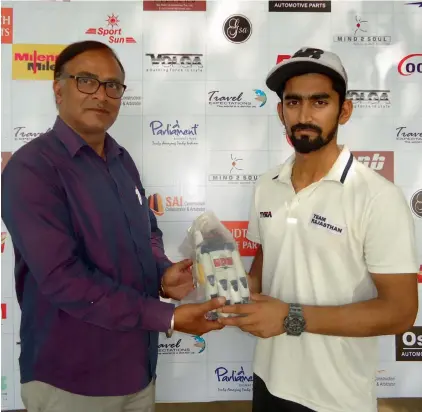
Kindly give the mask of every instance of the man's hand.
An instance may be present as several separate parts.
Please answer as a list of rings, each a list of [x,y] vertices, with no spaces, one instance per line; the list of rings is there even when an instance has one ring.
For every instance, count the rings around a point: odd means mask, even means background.
[[[225,327],[217,321],[206,320],[206,315],[208,312],[222,307],[225,302],[225,298],[219,297],[221,298],[215,298],[202,304],[186,304],[176,307],[174,314],[174,330],[185,333],[199,335],[199,336],[212,330],[217,330]]]
[[[176,300],[180,300],[190,293],[194,288],[192,274],[192,260],[186,259],[171,265],[165,272],[162,279],[162,283],[165,294],[169,297]]]
[[[242,331],[251,333],[252,335],[263,338],[273,337],[284,333],[284,320],[288,313],[288,305],[276,298],[258,294],[251,294],[251,299],[254,303],[246,304],[228,305],[221,309],[221,312],[226,313],[238,314],[242,316],[226,318],[221,318],[217,321],[225,326],[238,326]]]

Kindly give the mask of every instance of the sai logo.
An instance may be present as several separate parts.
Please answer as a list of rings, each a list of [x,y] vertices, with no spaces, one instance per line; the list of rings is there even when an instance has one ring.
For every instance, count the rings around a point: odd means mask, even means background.
[[[49,44],[13,44],[12,49],[12,80],[53,80],[53,74],[57,57],[66,46],[65,45]]]
[[[161,195],[157,193],[153,194],[148,197],[149,207],[153,212],[156,216],[162,216],[164,213],[163,201]]]

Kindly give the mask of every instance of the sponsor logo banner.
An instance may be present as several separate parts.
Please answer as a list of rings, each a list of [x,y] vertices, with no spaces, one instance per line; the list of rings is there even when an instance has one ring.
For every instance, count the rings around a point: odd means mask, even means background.
[[[396,361],[422,361],[422,326],[415,326],[408,331],[395,337],[396,343]]]
[[[206,347],[206,343],[203,337],[197,336],[191,336],[183,334],[175,334],[169,339],[160,340],[158,347],[158,354],[161,356],[165,356],[166,358],[175,356],[179,357],[178,362],[180,359],[180,355],[185,356],[199,355],[205,351]]]
[[[222,224],[229,230],[230,230],[237,244],[238,249],[241,256],[255,256],[258,246],[258,244],[247,239],[246,235],[248,228],[248,221],[222,221]]]
[[[98,27],[91,27],[86,30],[84,34],[91,35],[95,35],[101,38],[101,41],[106,41],[111,44],[133,44],[138,42],[131,36],[125,36],[124,28],[123,30],[120,25],[119,15],[112,14],[107,16],[105,20],[106,24],[102,26]]]
[[[353,151],[352,153],[356,159],[381,175],[390,181],[394,183],[394,151],[382,151],[378,152],[372,151]]]
[[[391,35],[379,35],[374,32],[373,26],[370,21],[366,18],[361,16],[356,15],[350,29],[351,29],[349,33],[345,34],[335,35],[333,39],[334,43],[352,44],[356,46],[367,46],[390,45],[392,41]],[[376,19],[376,15],[373,15],[373,18]]]
[[[193,53],[146,53],[145,55],[150,58],[149,63],[145,70],[148,73],[166,73],[173,72],[171,73],[183,72],[187,73],[198,72],[202,72],[204,67],[203,60],[203,54]]]
[[[409,130],[406,126],[401,126],[397,128],[396,129],[396,139],[397,141],[401,141],[405,143],[415,144],[418,143],[422,143],[422,131]]]
[[[263,107],[267,102],[267,98],[266,93],[262,90],[258,89],[254,89],[245,93],[242,90],[239,94],[225,94],[219,90],[212,90],[208,92],[208,106],[215,107],[220,109],[239,108],[252,109],[259,108]]]
[[[326,13],[331,12],[331,1],[321,1],[299,0],[289,0],[285,1],[269,1],[269,12],[305,12],[309,13],[318,12]]]
[[[1,43],[4,44],[9,44],[13,43],[13,8],[3,7],[1,9]]]
[[[240,15],[232,15],[228,17],[225,21],[223,25],[223,32],[227,40],[233,43],[243,43],[247,41],[250,37],[252,33],[252,25],[249,19],[246,16],[238,14]]]
[[[349,90],[347,93],[347,99],[353,100],[352,101],[355,109],[389,109],[391,106],[390,94],[390,90]]]
[[[422,74],[422,53],[414,53],[406,56],[401,59],[397,67],[398,71],[401,76],[410,76],[416,74]]]
[[[57,57],[62,50],[66,47],[65,45],[49,44],[13,44],[12,49],[12,80],[53,80],[55,64]]]
[[[183,123],[176,118],[172,123],[165,123],[161,120],[152,120],[149,124],[149,130],[151,131],[152,139],[152,146],[162,147],[183,148],[197,146],[199,145],[198,132],[199,134],[199,124],[191,122],[187,124],[184,121]]]
[[[411,208],[413,212],[417,217],[422,218],[422,189],[414,193],[412,196],[410,203]]]
[[[151,1],[143,0],[143,10],[146,11],[206,11],[206,1],[192,0],[159,0]]]
[[[201,213],[205,212],[205,201],[189,201],[184,199],[183,196],[166,196],[163,201],[162,196],[158,193],[154,194],[149,196],[148,199],[150,209],[151,209],[156,216],[162,216],[166,213],[188,212],[195,213]]]

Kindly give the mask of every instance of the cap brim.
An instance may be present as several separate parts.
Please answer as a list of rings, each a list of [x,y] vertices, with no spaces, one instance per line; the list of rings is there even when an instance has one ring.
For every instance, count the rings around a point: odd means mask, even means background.
[[[277,93],[282,89],[288,80],[293,77],[311,73],[316,73],[325,75],[333,79],[335,79],[341,82],[346,86],[345,79],[336,71],[324,65],[315,62],[303,61],[288,61],[281,63],[278,67],[276,66],[269,74],[266,80],[266,84],[269,89]]]

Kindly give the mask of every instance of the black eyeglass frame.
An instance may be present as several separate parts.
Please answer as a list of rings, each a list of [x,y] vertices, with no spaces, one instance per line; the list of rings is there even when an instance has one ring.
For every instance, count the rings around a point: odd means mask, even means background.
[[[81,93],[88,94],[95,94],[99,89],[102,85],[104,85],[107,96],[113,99],[118,99],[122,98],[123,94],[124,94],[127,87],[127,85],[114,81],[101,81],[98,79],[85,75],[75,75],[65,74],[59,77],[64,78],[68,78],[76,80],[76,84],[78,89]],[[88,79],[92,81],[96,81],[98,84],[98,86],[95,91],[89,93],[85,91],[80,90],[79,79]],[[108,84],[112,84],[122,86],[123,90],[120,96],[118,97],[110,96],[107,91],[108,90],[107,86]]]

